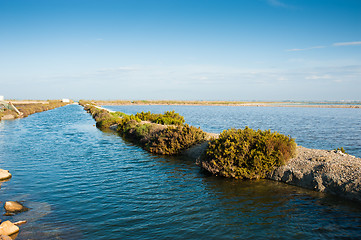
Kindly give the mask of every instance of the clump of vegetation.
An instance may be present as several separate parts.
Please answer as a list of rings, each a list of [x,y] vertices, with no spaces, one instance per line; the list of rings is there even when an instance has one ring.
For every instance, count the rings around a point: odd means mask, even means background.
[[[266,177],[266,174],[278,166],[282,165],[295,155],[296,151],[296,144],[293,138],[268,130],[264,131],[260,130],[256,131],[247,127],[244,129],[231,129],[223,131],[220,135],[218,139],[215,139],[210,142],[205,155],[201,162],[202,167],[214,174],[226,177],[230,177],[242,179],[256,179]]]
[[[141,120],[137,117],[133,115],[126,115],[122,117],[118,125],[117,130],[118,132],[122,134],[127,132],[130,129],[136,127],[137,124],[141,122]]]
[[[162,129],[167,128],[167,126],[164,126],[152,123],[140,123],[135,120],[131,120],[122,125],[118,125],[118,132],[128,139],[131,140],[135,141],[143,147],[145,148],[148,143],[157,136]]]
[[[340,151],[343,152],[341,153],[347,154],[344,148],[342,147],[340,148],[334,149],[334,151],[337,151],[335,152]]]
[[[117,131],[123,136],[130,140],[134,141],[150,152],[158,154],[169,155],[174,155],[180,153],[180,151],[205,140],[206,134],[200,129],[184,124],[184,117],[173,111],[166,112],[163,114],[153,114],[149,112],[143,112],[133,115],[129,115],[119,112],[111,113],[107,110],[101,109],[90,102],[82,101],[78,102],[83,105],[85,110],[91,113],[96,122],[96,126],[100,128],[109,127],[112,125],[117,124]]]
[[[85,110],[90,113],[96,122],[96,126],[100,128],[108,128],[113,125],[122,123],[122,118],[120,118],[120,115],[123,115],[118,112],[113,113],[109,113],[107,110],[98,108],[94,105],[87,103],[82,102],[83,105],[84,103],[84,110]]]
[[[203,142],[205,139],[206,135],[200,128],[196,128],[187,124],[183,126],[168,127],[162,130],[152,138],[150,140],[147,144],[146,147],[150,152],[158,154],[171,155],[179,154],[181,150],[186,149],[196,144]]]
[[[163,114],[154,114],[150,112],[145,112],[137,113],[135,116],[144,121],[148,121],[164,125],[181,125],[185,123],[184,117],[177,113],[176,114],[174,110],[172,111],[167,111]]]
[[[191,146],[201,142],[205,140],[206,134],[201,129],[190,126],[188,124],[182,125],[171,126],[163,124],[149,123],[140,122],[137,115],[130,115],[132,116],[125,117],[118,127],[117,131],[125,137],[135,141],[148,151],[156,154],[167,155],[174,155],[179,154],[181,150],[187,149]]]

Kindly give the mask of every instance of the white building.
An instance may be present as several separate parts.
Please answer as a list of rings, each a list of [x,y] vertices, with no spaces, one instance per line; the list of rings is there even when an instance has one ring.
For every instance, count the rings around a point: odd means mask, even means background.
[[[62,102],[67,103],[71,102],[70,101],[70,99],[62,99]]]
[[[0,101],[4,101],[4,96],[0,95]]]

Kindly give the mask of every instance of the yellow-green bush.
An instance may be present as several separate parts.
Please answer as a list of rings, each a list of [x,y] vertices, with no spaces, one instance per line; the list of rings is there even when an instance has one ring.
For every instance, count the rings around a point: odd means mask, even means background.
[[[140,145],[147,150],[153,153],[167,155],[174,155],[180,153],[180,151],[205,140],[206,135],[201,129],[189,126],[188,124],[183,125],[184,121],[183,117],[173,111],[162,114],[153,114],[149,112],[145,113],[144,112],[133,115],[128,115],[119,112],[111,113],[108,110],[100,109],[90,102],[82,101],[79,103],[83,105],[85,110],[91,113],[96,122],[96,126],[100,128],[107,127],[117,123],[117,132],[128,139],[133,141]],[[150,122],[140,122],[143,121],[141,120]]]
[[[169,127],[164,129],[160,131],[152,138],[150,140],[146,145],[146,149],[153,153],[167,155],[172,155],[179,154],[181,150],[186,149],[205,140],[206,135],[200,128],[196,128],[187,124],[183,126],[179,126]]]
[[[260,130],[256,131],[247,127],[244,129],[231,129],[223,131],[218,138],[210,142],[205,155],[201,162],[203,168],[216,175],[244,179],[264,178],[266,174],[278,166],[282,165],[292,157],[293,157],[296,151],[296,144],[294,139],[276,132],[272,132],[269,130],[264,131]]]
[[[115,113],[111,113],[104,109],[100,109],[91,104],[86,103],[84,106],[84,108],[87,112],[91,113],[92,116],[96,122],[96,126],[100,128],[107,128],[115,124],[119,124],[122,123],[122,118],[119,117],[119,114]]]
[[[205,133],[201,129],[190,126],[186,124],[182,126],[166,126],[153,123],[140,123],[135,120],[130,120],[118,126],[118,132],[128,139],[134,141],[150,152],[157,154],[166,155],[175,155],[180,153],[180,151],[188,148],[195,144],[199,143],[205,140]]]
[[[144,121],[148,121],[164,125],[181,125],[185,123],[184,117],[177,113],[176,114],[174,110],[172,111],[167,111],[163,113],[165,114],[154,114],[148,111],[149,112],[145,112],[137,113],[135,116]]]

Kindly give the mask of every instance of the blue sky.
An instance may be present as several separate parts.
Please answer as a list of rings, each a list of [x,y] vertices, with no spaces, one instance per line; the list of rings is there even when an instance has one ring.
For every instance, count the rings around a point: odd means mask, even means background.
[[[164,99],[189,100],[361,100],[361,1],[357,0],[0,0],[0,95],[14,99],[54,99],[59,98],[88,99]]]

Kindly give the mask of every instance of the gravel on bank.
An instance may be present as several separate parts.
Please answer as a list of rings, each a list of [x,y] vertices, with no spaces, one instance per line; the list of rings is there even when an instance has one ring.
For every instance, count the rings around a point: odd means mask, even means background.
[[[286,165],[276,168],[273,172],[269,174],[268,178],[272,180],[280,181],[285,183],[298,186],[316,191],[328,193],[352,200],[361,201],[361,159],[341,152],[342,151],[311,149],[300,146],[297,147],[297,156],[288,161]]]

